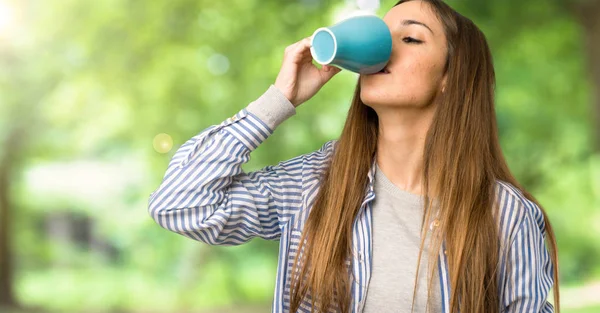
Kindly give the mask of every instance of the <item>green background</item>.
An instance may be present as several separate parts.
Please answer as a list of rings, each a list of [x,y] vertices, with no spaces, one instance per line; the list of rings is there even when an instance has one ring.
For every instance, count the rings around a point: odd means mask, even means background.
[[[205,128],[227,119],[263,93],[276,78],[286,46],[313,33],[314,29],[334,23],[354,9],[354,3],[342,0],[145,0],[0,0],[0,262],[0,312],[40,311],[73,312],[268,312],[273,295],[278,244],[257,239],[238,247],[210,247],[159,228],[146,212],[148,195],[159,185],[169,160],[179,145]],[[552,0],[455,0],[448,3],[472,20],[485,32],[492,49],[497,78],[497,110],[502,148],[516,177],[545,206],[558,237],[563,312],[600,312],[600,117],[600,0]],[[358,76],[343,70],[256,150],[244,170],[250,171],[318,149],[324,142],[339,136]],[[384,0],[377,14],[382,17],[395,1]]]

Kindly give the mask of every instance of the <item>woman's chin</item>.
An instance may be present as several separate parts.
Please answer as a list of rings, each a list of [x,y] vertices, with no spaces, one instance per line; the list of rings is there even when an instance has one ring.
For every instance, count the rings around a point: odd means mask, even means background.
[[[360,97],[362,102],[367,105],[370,106],[385,105],[389,102],[389,97],[386,97],[385,95],[370,88],[363,88],[365,89],[361,89]]]

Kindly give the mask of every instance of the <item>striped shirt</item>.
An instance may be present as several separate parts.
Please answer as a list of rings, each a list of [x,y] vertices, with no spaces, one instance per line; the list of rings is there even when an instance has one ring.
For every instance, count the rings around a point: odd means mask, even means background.
[[[161,227],[209,245],[239,245],[257,237],[269,240],[279,240],[279,255],[272,310],[277,313],[289,312],[291,266],[297,251],[302,230],[319,189],[321,178],[337,144],[337,140],[326,141],[318,150],[247,173],[240,167],[250,159],[250,153],[272,134],[278,125],[296,113],[296,108],[272,84],[265,93],[230,118],[217,125],[210,126],[183,144],[171,159],[161,184],[149,197],[148,213]],[[495,191],[500,210],[498,218],[501,241],[507,247],[501,254],[499,277],[500,312],[553,312],[553,306],[546,300],[553,283],[553,266],[545,242],[544,220],[540,208],[509,183],[497,181]],[[372,204],[375,197],[373,187],[376,159],[368,174],[369,183],[353,228],[351,262],[346,262],[352,274],[352,312],[362,312],[371,272],[372,250]],[[439,261],[438,270],[442,312],[449,312],[450,281],[447,260],[443,244],[438,254]],[[310,312],[310,302],[303,301],[298,312]]]

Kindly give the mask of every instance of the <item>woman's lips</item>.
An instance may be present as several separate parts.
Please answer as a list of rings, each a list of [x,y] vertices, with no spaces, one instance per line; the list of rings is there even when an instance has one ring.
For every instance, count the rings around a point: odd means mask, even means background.
[[[388,69],[386,68],[388,67],[384,68],[380,71],[374,74],[388,74],[390,73]]]

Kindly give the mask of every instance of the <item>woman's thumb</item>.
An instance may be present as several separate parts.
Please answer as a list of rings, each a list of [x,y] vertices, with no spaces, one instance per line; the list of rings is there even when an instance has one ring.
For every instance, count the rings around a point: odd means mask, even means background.
[[[325,79],[328,80],[341,71],[341,69],[333,66],[325,65],[324,65],[321,70]]]

